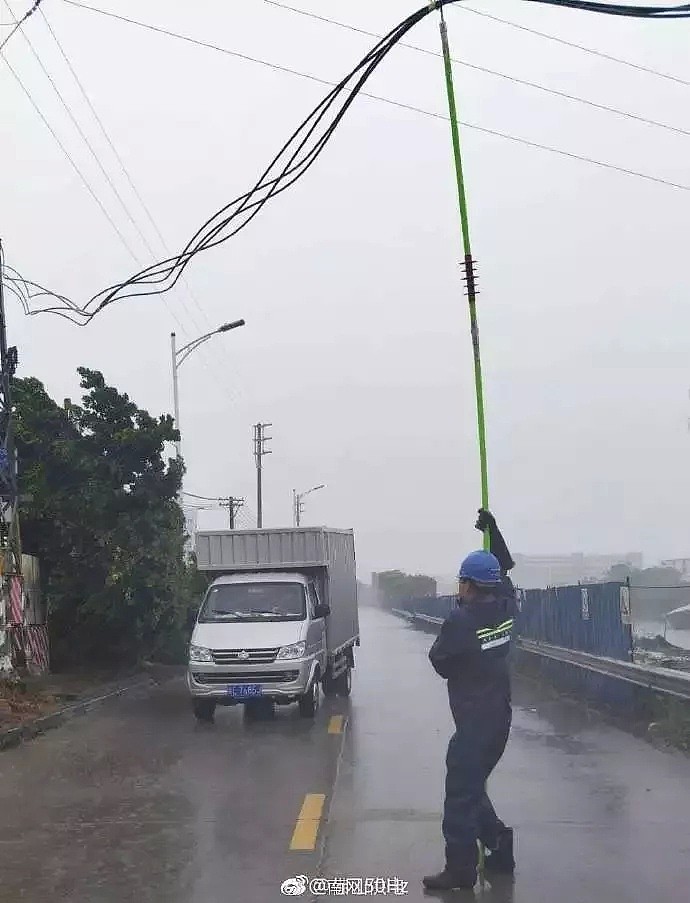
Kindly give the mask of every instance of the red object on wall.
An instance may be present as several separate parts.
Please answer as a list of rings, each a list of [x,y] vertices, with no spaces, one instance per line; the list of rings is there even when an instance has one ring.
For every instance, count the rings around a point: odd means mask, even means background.
[[[8,622],[11,626],[20,626],[23,622],[23,579],[19,576],[10,576],[7,578],[9,585],[9,599]]]

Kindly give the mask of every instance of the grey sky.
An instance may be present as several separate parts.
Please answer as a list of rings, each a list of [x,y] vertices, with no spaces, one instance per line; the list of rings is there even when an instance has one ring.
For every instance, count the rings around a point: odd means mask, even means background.
[[[394,566],[446,574],[479,538],[471,527],[479,496],[470,343],[458,262],[460,242],[447,123],[360,98],[309,175],[263,212],[245,232],[218,250],[199,256],[186,272],[196,303],[183,290],[161,300],[121,302],[82,331],[51,317],[25,319],[9,300],[10,339],[20,347],[21,373],[41,377],[54,397],[77,396],[76,366],[94,366],[153,412],[171,410],[169,331],[191,338],[228,319],[245,316],[248,327],[219,338],[185,364],[181,374],[181,412],[188,490],[205,495],[236,494],[254,502],[251,425],[259,419],[273,421],[273,454],[266,462],[266,524],[290,523],[292,490],[327,482],[328,489],[309,498],[306,521],[356,528],[361,570]],[[513,547],[521,552],[643,550],[651,559],[687,553],[690,308],[687,302],[686,240],[690,194],[464,129],[463,136],[474,249],[480,272],[480,323],[485,368],[492,504]],[[249,187],[285,138],[326,92],[316,84],[50,1],[44,8],[173,251],[215,210]],[[0,229],[9,261],[27,276],[80,300],[138,269],[6,69],[0,64]],[[690,186],[690,138],[629,121],[460,67],[456,71],[462,119]],[[643,74],[464,12],[448,13],[454,56],[690,130],[690,88]],[[370,48],[371,40],[262,3],[93,1],[95,5],[328,79],[338,79]],[[688,23],[628,21],[513,2],[474,3],[475,7],[689,79]],[[99,173],[19,34],[5,52],[145,265],[151,259]],[[442,62],[398,48],[371,81],[370,91],[444,114]],[[26,31],[89,134],[158,253],[163,251],[108,151],[38,14]],[[391,28],[421,0],[303,0],[301,7],[376,31]],[[426,21],[408,40],[438,50],[437,21]],[[202,513],[202,525],[223,524],[224,514]],[[9,0],[18,14],[29,4]]]

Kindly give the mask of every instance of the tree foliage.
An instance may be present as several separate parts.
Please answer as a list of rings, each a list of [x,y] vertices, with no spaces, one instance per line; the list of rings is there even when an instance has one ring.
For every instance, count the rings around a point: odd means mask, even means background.
[[[21,523],[24,552],[39,556],[48,604],[52,659],[56,664],[133,662],[144,656],[178,657],[184,642],[184,632],[197,574],[184,555],[184,521],[176,499],[183,472],[178,460],[164,459],[165,445],[178,437],[171,416],[154,417],[105,382],[102,373],[80,367],[81,387],[84,393],[81,405],[56,405],[36,378],[17,379],[14,384],[17,447],[20,465]]]
[[[437,591],[437,584],[435,579],[424,575],[409,575],[397,570],[393,570],[379,573],[374,575],[374,588],[382,605],[387,608],[394,608],[408,600],[417,599],[428,596],[435,596]]]
[[[683,583],[683,577],[681,573],[672,567],[660,566],[642,569],[638,569],[623,563],[612,566],[608,573],[607,579],[624,581],[629,579],[632,585],[639,587],[673,587]]]
[[[677,607],[686,604],[690,598],[690,584],[685,582],[682,573],[671,567],[659,566],[642,569],[633,568],[627,564],[617,564],[609,570],[606,579],[621,581],[630,581],[631,588],[631,603],[634,615],[643,618],[658,618]]]

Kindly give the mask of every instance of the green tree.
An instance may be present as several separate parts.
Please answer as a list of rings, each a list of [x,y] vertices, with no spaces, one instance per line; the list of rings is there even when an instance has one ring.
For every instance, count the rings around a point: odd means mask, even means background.
[[[643,618],[657,619],[675,608],[687,603],[690,591],[690,584],[685,583],[683,575],[673,568],[660,566],[642,569],[635,569],[626,564],[617,564],[609,570],[606,579],[618,581],[631,581],[631,605],[634,618]]]
[[[622,563],[612,566],[605,579],[616,581],[625,581],[629,579],[632,585],[639,587],[659,588],[676,587],[683,584],[684,580],[682,574],[674,568],[660,566],[642,569],[634,568],[627,564]]]
[[[61,408],[48,395],[38,379],[15,380],[16,432],[20,466],[20,492],[28,497],[21,510],[24,550],[40,557],[48,602],[52,657],[55,664],[132,662],[149,655],[177,655],[169,650],[181,644],[196,577],[194,565],[184,559],[184,521],[176,499],[183,472],[177,461],[164,458],[165,444],[178,438],[171,416],[154,417],[136,406],[127,395],[106,384],[102,373],[80,367],[82,404]]]
[[[436,581],[432,578],[424,575],[409,575],[397,570],[393,570],[379,573],[374,575],[374,587],[382,604],[388,608],[394,608],[408,600],[429,596],[435,596],[437,589]]]

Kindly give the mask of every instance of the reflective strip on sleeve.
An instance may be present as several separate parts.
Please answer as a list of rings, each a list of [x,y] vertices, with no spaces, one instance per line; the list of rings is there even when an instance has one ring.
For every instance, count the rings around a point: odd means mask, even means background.
[[[481,642],[481,647],[482,651],[490,649],[504,644],[509,643],[511,638],[509,634],[504,635],[506,636],[498,637],[493,639],[489,639]]]

